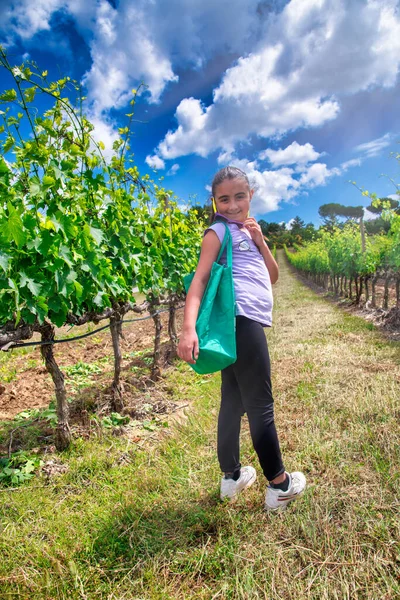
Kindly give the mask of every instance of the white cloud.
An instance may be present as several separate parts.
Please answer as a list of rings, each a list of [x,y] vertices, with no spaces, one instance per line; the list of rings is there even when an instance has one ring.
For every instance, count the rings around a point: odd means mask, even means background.
[[[293,217],[292,219],[291,219],[285,224],[285,228],[288,230],[291,230],[292,228],[292,226],[295,220]]]
[[[155,155],[151,156],[150,155],[146,157],[145,162],[152,168],[157,170],[161,170],[165,169],[165,162],[159,156]]]
[[[340,166],[341,170],[344,172],[350,168],[360,166],[366,159],[371,158],[377,156],[384,150],[390,146],[393,140],[394,136],[393,134],[389,132],[379,138],[370,141],[359,145],[354,148],[354,152],[362,153],[358,158],[353,159],[343,162]]]
[[[218,164],[221,165],[229,165],[231,162],[233,158],[233,153],[230,151],[225,151],[221,153],[220,153],[217,159]]]
[[[236,55],[249,52],[262,33],[262,25],[271,9],[259,11],[260,0],[221,0],[217,3],[213,0],[169,0],[167,15],[165,11],[165,3],[152,0],[120,0],[115,9],[113,3],[106,0],[43,0],[9,0],[10,8],[0,7],[1,22],[0,27],[12,38],[18,36],[26,40],[32,38],[38,31],[49,30],[51,18],[59,11],[74,17],[80,31],[90,47],[93,63],[85,78],[91,100],[96,103],[97,112],[114,106],[113,98],[120,107],[127,100],[130,89],[143,81],[148,86],[151,102],[158,102],[166,86],[178,80],[176,69],[198,69],[214,56],[226,54]]]
[[[295,197],[298,193],[300,185],[298,180],[293,177],[294,173],[292,169],[286,167],[274,171],[273,170],[261,170],[257,161],[249,162],[246,160],[233,159],[231,164],[240,168],[245,171],[249,179],[251,185],[255,191],[252,199],[251,212],[252,215],[270,212],[278,209],[281,201],[289,201]]]
[[[357,158],[355,159],[351,159],[342,163],[341,163],[340,167],[343,172],[347,171],[350,168],[354,167],[361,166],[363,159],[361,158]]]
[[[325,186],[332,177],[338,176],[343,172],[337,168],[329,169],[325,163],[315,163],[311,165],[301,165],[301,172],[289,167],[284,167],[274,170],[262,169],[257,161],[248,162],[246,159],[233,159],[231,163],[245,171],[248,176],[251,185],[255,191],[252,201],[251,212],[252,216],[259,215],[277,210],[280,206],[281,202],[294,202],[296,197],[307,194],[307,190],[320,186]]]
[[[120,138],[116,130],[115,124],[104,116],[100,116],[94,113],[89,112],[87,116],[89,121],[94,125],[94,130],[90,133],[96,142],[100,141],[104,143],[105,149],[102,153],[105,158],[109,161],[114,153],[113,148],[113,142]]]
[[[170,59],[164,54],[155,41],[157,37],[154,32],[149,29],[139,5],[134,6],[126,0],[119,3],[118,9],[114,9],[106,0],[100,0],[95,17],[96,28],[94,28],[95,38],[91,44],[92,66],[83,79],[88,89],[88,100],[94,103],[97,111],[124,106],[128,102],[131,87],[140,81],[144,81],[149,89],[152,101],[158,102],[162,92],[168,83],[177,81],[178,77],[174,73]]]
[[[302,165],[306,164],[306,163],[315,161],[320,155],[320,153],[316,152],[311,144],[307,143],[302,146],[295,141],[284,149],[273,150],[268,148],[259,154],[259,160],[268,159],[274,167],[285,165],[297,164]]]
[[[363,217],[365,221],[369,221],[374,220],[380,216],[377,214],[375,214],[369,211],[364,207],[363,209],[363,213],[364,213]]]
[[[169,131],[159,147],[160,155],[166,158],[193,153],[206,156],[217,149],[231,153],[239,141],[246,141],[253,135],[264,137],[281,136],[302,127],[317,127],[336,117],[340,109],[339,97],[377,86],[389,87],[395,85],[400,63],[400,17],[395,0],[354,0],[350,4],[344,0],[291,0],[280,14],[266,21],[263,41],[254,46],[253,52],[239,59],[235,66],[227,70],[219,86],[214,92],[213,103],[205,108],[194,98],[182,100],[196,106],[200,118],[191,128],[183,125],[180,105],[176,113],[177,130]]]
[[[391,133],[388,133],[383,136],[369,142],[358,145],[355,149],[356,151],[364,153],[365,157],[370,158],[379,155],[383,149],[387,148],[391,143],[393,137]]]
[[[332,177],[340,174],[341,172],[339,168],[328,169],[327,165],[323,163],[314,163],[313,165],[309,166],[306,170],[301,176],[299,181],[301,186],[309,188],[313,188],[318,186],[322,186],[326,185],[327,181]]]
[[[14,34],[25,40],[29,39],[39,31],[44,30],[49,30],[51,17],[53,13],[61,8],[65,4],[64,0],[37,0],[33,3],[26,0],[17,0],[11,2],[3,17],[3,25],[2,29],[8,29],[10,34]]]
[[[201,104],[199,100],[192,98],[182,100],[176,110],[176,116],[178,123],[178,128],[173,132],[168,132],[164,139],[160,144],[158,150],[162,157],[166,159],[172,159],[182,155],[193,153],[193,147],[196,146],[196,153],[204,157],[208,155],[210,151],[207,129],[208,112]]]
[[[176,163],[172,165],[172,166],[167,173],[168,176],[176,174],[177,172],[180,168],[179,164]]]

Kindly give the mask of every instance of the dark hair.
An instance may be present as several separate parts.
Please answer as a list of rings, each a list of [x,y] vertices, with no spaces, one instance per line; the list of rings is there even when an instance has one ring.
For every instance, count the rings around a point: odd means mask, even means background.
[[[226,166],[218,171],[215,175],[212,182],[212,196],[215,200],[215,193],[217,186],[227,179],[231,180],[236,178],[243,179],[247,184],[250,191],[250,183],[246,173],[237,167],[231,166]],[[210,223],[212,223],[215,217],[215,214],[213,206],[212,199],[211,200],[211,208]]]
[[[245,172],[240,169],[240,168],[232,166],[228,166],[219,170],[214,177],[212,183],[212,196],[215,197],[215,191],[217,186],[227,179],[234,179],[239,178],[245,180],[250,190],[250,185],[249,180]]]

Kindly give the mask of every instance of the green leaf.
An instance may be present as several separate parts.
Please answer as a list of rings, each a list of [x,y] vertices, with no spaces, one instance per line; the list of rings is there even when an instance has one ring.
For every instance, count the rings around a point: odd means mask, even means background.
[[[51,315],[51,319],[57,327],[60,327],[64,325],[66,321],[66,317],[68,312],[68,307],[64,304],[62,304],[58,312]]]
[[[48,304],[49,310],[56,312],[56,313],[60,311],[62,304],[61,300],[58,295],[53,295],[55,296],[50,297],[48,301]]]
[[[22,288],[26,286],[32,293],[35,297],[40,295],[41,288],[42,286],[41,285],[30,278],[23,272],[21,272],[20,279],[20,287]]]
[[[72,270],[68,273],[67,277],[67,281],[70,283],[76,281],[76,280],[78,276],[77,272],[73,270]]]
[[[7,173],[11,172],[10,171],[5,161],[5,160],[0,157],[0,174]]]
[[[66,236],[70,238],[74,238],[78,233],[78,228],[74,225],[73,220],[73,216],[68,215],[60,215],[59,217],[59,221]]]
[[[83,287],[79,282],[75,280],[74,283],[77,298],[79,299],[82,297],[83,291]]]
[[[34,100],[36,92],[36,88],[34,87],[33,87],[25,90],[24,93],[25,101],[27,102],[31,102]]]
[[[99,229],[89,226],[89,228],[90,234],[98,245],[100,245],[102,242],[104,238],[103,232]]]
[[[45,298],[40,296],[38,296],[35,300],[35,304],[39,321],[40,323],[44,323],[43,322],[48,313],[48,306]]]
[[[0,95],[0,102],[9,102],[13,101],[17,99],[17,94],[15,90],[16,89],[8,89],[10,90],[5,90],[5,92],[4,93]]]
[[[31,195],[35,196],[40,194],[41,192],[41,188],[39,179],[36,177],[35,177],[31,179],[29,183],[29,187]]]
[[[100,308],[103,308],[104,304],[103,303],[103,299],[105,295],[106,294],[102,291],[99,291],[93,299],[93,303]]]
[[[10,135],[8,135],[3,145],[3,149],[4,153],[7,153],[12,148],[15,143],[15,139]]]
[[[20,216],[16,210],[10,202],[7,203],[8,211],[8,220],[2,226],[1,230],[4,235],[9,242],[14,241],[18,247],[20,247],[25,243],[26,239],[26,235],[23,229],[23,224]]]
[[[55,185],[55,180],[53,177],[45,175],[42,180],[43,186],[47,187],[51,187]]]
[[[4,253],[0,251],[0,268],[1,266],[4,271],[6,274],[8,270],[9,261],[11,257]]]
[[[56,285],[59,292],[62,296],[67,297],[67,293],[66,278],[63,273],[59,272],[61,271],[56,271],[55,274]]]
[[[71,155],[75,156],[81,153],[80,149],[76,144],[72,144],[69,149]]]
[[[26,67],[23,71],[24,78],[28,81],[29,81],[32,75],[32,72],[29,67]]]
[[[72,258],[70,251],[68,247],[64,245],[61,245],[59,251],[59,257],[63,259],[66,264],[70,267],[74,266],[73,265]]]
[[[147,420],[148,421],[143,421],[142,425],[144,429],[151,431],[157,430],[156,429],[157,427],[154,422],[149,421]]]

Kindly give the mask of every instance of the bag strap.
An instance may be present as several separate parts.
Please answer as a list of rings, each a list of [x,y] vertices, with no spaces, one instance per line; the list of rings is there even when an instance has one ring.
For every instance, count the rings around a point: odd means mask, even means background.
[[[219,263],[226,246],[227,248],[227,266],[232,268],[232,237],[228,225],[224,221],[220,220],[216,220],[216,222],[224,223],[225,229],[225,233],[218,256],[216,262]]]

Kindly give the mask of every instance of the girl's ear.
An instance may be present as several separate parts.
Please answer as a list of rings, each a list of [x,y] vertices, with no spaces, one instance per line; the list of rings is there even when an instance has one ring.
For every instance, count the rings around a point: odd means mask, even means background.
[[[254,189],[250,189],[250,200],[251,200],[254,194],[255,189],[254,191]]]

